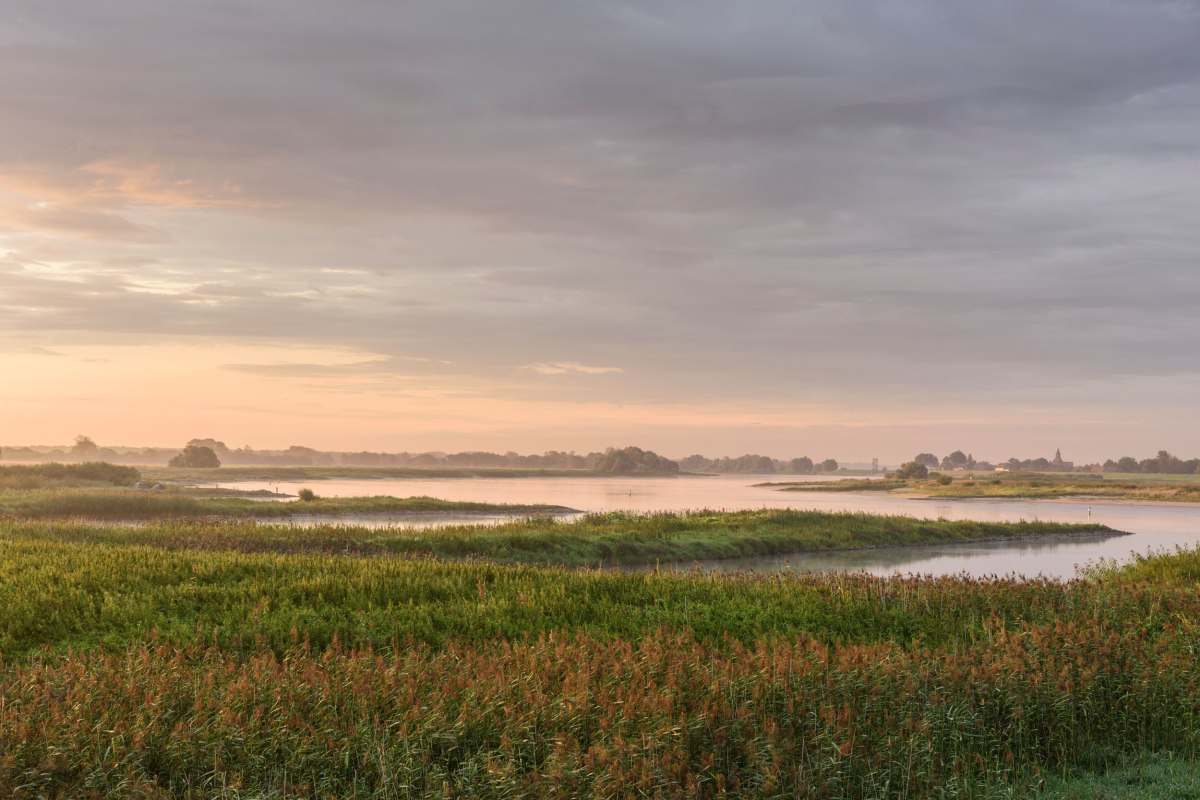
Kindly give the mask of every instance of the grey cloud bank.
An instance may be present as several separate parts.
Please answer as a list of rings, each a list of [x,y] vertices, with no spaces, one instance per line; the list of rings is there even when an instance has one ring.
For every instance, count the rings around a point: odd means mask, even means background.
[[[606,2],[173,4],[115,0],[101,4],[10,2],[0,19],[0,336],[43,348],[102,336],[127,342],[162,337],[291,341],[363,349],[398,374],[474,376],[507,396],[628,399],[641,402],[770,400],[854,404],[970,403],[982,393],[996,406],[1108,404],[1109,414],[1138,413],[1165,384],[1176,402],[1194,402],[1200,294],[1200,4],[1185,2],[826,3]],[[607,370],[528,368],[532,365],[595,366]]]

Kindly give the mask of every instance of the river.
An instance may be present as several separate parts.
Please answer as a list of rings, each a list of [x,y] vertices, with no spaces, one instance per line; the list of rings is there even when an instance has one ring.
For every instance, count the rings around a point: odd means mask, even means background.
[[[1007,522],[1031,521],[1098,522],[1133,535],[1065,541],[1027,540],[1008,543],[908,547],[701,563],[704,569],[807,570],[860,570],[876,574],[966,574],[978,577],[1011,574],[1071,578],[1080,566],[1101,559],[1127,560],[1133,553],[1200,544],[1200,506],[1092,501],[1004,500],[924,500],[885,493],[786,492],[753,484],[782,479],[775,476],[714,476],[665,478],[477,478],[346,480],[315,480],[298,483],[257,481],[221,485],[241,489],[270,489],[293,494],[305,485],[323,496],[389,495],[402,497],[426,495],[443,499],[497,503],[543,503],[561,505],[585,511],[675,511],[706,508],[720,510],[787,508],[895,514],[914,517]],[[438,524],[488,521],[478,516],[458,516],[452,517],[376,517],[365,521],[372,525],[425,527]]]

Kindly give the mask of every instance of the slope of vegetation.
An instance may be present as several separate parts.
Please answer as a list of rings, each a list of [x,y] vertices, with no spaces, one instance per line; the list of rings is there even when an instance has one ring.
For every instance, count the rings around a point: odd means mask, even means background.
[[[999,523],[916,519],[898,516],[783,510],[637,514],[617,512],[587,515],[567,522],[544,516],[527,517],[495,525],[459,525],[417,530],[358,527],[352,525],[274,526],[234,520],[161,522],[147,525],[98,527],[82,524],[11,525],[8,529],[43,538],[83,542],[251,552],[317,553],[369,556],[398,555],[485,559],[497,562],[573,566],[591,566],[703,560],[842,549],[990,541],[1031,537],[1119,535],[1117,531],[1098,524],[1074,525],[1046,522]],[[442,501],[410,497],[414,508],[439,508]],[[319,502],[280,505],[300,511]],[[456,510],[473,504],[445,504]],[[498,507],[513,513],[524,507]]]
[[[41,522],[0,526],[0,793],[5,796],[280,797],[467,797],[700,796],[852,798],[875,797],[1028,797],[1047,777],[1142,762],[1168,747],[1187,765],[1200,754],[1199,552],[1160,555],[1076,581],[877,578],[861,575],[737,576],[591,573],[479,564],[182,550],[55,539]]]

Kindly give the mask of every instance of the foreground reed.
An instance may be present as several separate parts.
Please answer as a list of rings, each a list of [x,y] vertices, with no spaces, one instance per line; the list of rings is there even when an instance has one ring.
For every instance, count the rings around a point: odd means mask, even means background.
[[[1167,747],[1194,755],[1200,735],[1200,668],[1191,650],[1195,631],[1151,637],[1096,619],[1085,625],[989,626],[989,638],[972,646],[827,645],[805,637],[713,648],[685,632],[658,630],[635,642],[549,635],[523,642],[449,643],[438,649],[398,641],[384,653],[332,645],[319,653],[299,644],[279,656],[267,651],[244,660],[215,648],[177,648],[155,643],[116,653],[83,653],[11,667],[0,673],[0,791],[7,796],[102,796],[556,797],[799,797],[826,798],[990,796],[1034,788],[1042,771],[1101,765],[1123,753]]]

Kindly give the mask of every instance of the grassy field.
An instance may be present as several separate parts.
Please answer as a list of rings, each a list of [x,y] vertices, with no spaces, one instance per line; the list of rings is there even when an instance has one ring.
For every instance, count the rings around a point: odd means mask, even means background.
[[[326,524],[300,528],[233,519],[203,520],[182,512],[194,510],[196,501],[145,509],[151,524],[95,526],[84,521],[10,524],[7,529],[44,539],[111,544],[137,544],[175,549],[355,555],[433,556],[446,559],[484,559],[501,563],[576,566],[605,566],[720,559],[804,552],[988,541],[1036,537],[1113,536],[1121,533],[1099,524],[1072,525],[1048,522],[999,523],[916,519],[899,516],[784,510],[636,514],[617,512],[590,514],[564,522],[548,516],[524,517],[494,525],[458,525],[417,530]],[[360,498],[381,501],[379,508],[441,509],[443,502],[424,498]],[[123,505],[115,505],[96,515],[126,520],[133,517]],[[277,504],[301,513],[321,502]],[[330,501],[333,509],[360,508],[351,501]],[[487,510],[516,512],[526,507],[483,507]],[[443,506],[459,511],[474,504],[447,503]],[[268,504],[245,501],[253,512]],[[83,514],[85,507],[72,504],[65,507]],[[164,520],[172,516],[190,516],[191,520]]]
[[[936,478],[916,479],[845,480],[833,482],[795,481],[758,484],[785,491],[858,492],[894,492],[939,498],[983,498],[1046,499],[1077,497],[1127,501],[1162,502],[1200,502],[1200,475],[1172,475],[983,473],[971,474],[949,473],[950,483],[941,483]]]
[[[1139,800],[1189,800],[1200,797],[1200,769],[1194,760],[1178,757],[1168,749],[1119,759],[1103,769],[1065,776],[1050,775],[1042,793],[1047,800],[1125,800],[1130,797]]]
[[[17,797],[813,797],[1027,797],[1040,788],[1071,798],[1090,787],[1130,786],[1130,770],[1152,771],[1162,791],[1192,784],[1200,740],[1200,552],[1182,552],[1099,568],[1077,581],[875,578],[864,575],[755,575],[621,574],[421,560],[205,550],[177,540],[171,548],[123,542],[108,529],[9,520],[0,525],[0,795]]]

